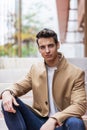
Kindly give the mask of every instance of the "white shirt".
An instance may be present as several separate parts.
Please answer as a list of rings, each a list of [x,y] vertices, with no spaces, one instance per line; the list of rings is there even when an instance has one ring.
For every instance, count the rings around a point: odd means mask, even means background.
[[[49,106],[50,108],[49,117],[54,114],[58,111],[54,103],[52,91],[52,85],[53,81],[54,73],[57,68],[55,67],[48,67],[47,65],[48,78],[48,89],[49,95],[48,93],[49,97]]]

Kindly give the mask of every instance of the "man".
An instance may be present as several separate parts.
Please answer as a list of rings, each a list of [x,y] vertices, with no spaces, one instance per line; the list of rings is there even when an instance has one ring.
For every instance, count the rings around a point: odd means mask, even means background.
[[[60,47],[60,46],[59,42],[57,38],[57,34],[52,30],[48,29],[43,29],[37,34],[36,39],[38,46],[39,51],[44,59],[44,61],[33,65],[32,66],[30,70],[26,76],[25,79],[14,84],[13,86],[2,92],[1,96],[2,98],[2,107],[5,120],[9,130],[85,130],[85,127],[83,122],[81,118],[81,116],[85,114],[86,110],[86,99],[84,78],[85,78],[84,72],[79,68],[69,63],[66,59],[61,53],[57,51]],[[24,95],[26,93],[30,91],[31,89],[33,92],[33,104],[32,108],[26,105],[20,100],[19,100],[18,96]]]

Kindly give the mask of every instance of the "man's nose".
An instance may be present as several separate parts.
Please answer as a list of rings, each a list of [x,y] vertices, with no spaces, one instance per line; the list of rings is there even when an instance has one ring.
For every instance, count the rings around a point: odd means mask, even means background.
[[[46,52],[49,52],[49,48],[50,47],[46,46]]]

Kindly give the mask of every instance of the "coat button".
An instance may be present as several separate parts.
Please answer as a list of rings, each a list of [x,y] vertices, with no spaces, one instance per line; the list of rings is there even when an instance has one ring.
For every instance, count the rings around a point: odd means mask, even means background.
[[[49,102],[45,101],[45,104],[48,105],[48,103]]]

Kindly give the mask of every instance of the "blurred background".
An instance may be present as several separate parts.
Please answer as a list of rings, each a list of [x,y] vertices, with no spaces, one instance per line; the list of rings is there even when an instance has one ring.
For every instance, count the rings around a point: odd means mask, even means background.
[[[87,9],[86,4],[87,6],[87,1],[85,0],[46,0],[48,1],[40,0],[2,0],[4,1],[0,1],[0,57],[36,57],[40,56],[38,51],[37,49],[37,45],[35,39],[37,32],[44,28],[49,28],[54,30],[58,34],[58,38],[61,44],[60,51],[62,51],[66,57],[87,57]]]
[[[1,0],[0,3],[0,92],[1,92],[7,87],[24,77],[29,70],[32,64],[32,63],[36,63],[41,60],[42,60],[38,51],[37,47],[36,38],[35,40],[36,35],[41,29],[45,28],[49,28],[54,30],[58,34],[58,38],[60,42],[60,47],[59,51],[61,51],[70,62],[78,66],[83,69],[85,73],[85,78],[86,90],[87,92],[87,0]],[[3,115],[1,111],[1,106],[0,108],[0,130],[7,130],[7,128],[4,121]],[[31,92],[30,95],[26,95],[23,97],[21,97],[23,101],[27,103],[29,102],[31,105],[32,99]],[[87,129],[87,114],[84,119],[85,124]],[[1,105],[1,101],[0,99],[0,103]]]

